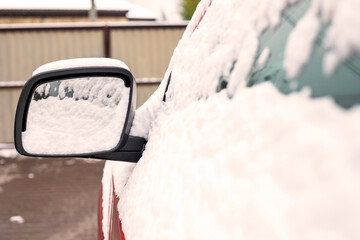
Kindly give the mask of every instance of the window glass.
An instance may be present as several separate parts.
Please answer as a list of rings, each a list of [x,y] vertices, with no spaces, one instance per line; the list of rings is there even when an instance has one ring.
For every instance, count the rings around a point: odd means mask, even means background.
[[[252,87],[263,82],[268,81],[272,82],[281,93],[288,94],[299,91],[306,86],[310,88],[312,93],[311,97],[318,97],[329,96],[333,98],[337,104],[345,108],[349,108],[360,103],[360,55],[355,55],[338,65],[335,72],[330,76],[323,74],[323,59],[325,51],[322,47],[322,43],[326,32],[327,27],[323,26],[315,42],[311,57],[297,78],[293,80],[287,79],[283,63],[285,48],[289,35],[298,21],[302,18],[310,5],[309,1],[302,1],[302,2],[288,9],[283,13],[281,22],[276,29],[270,29],[264,32],[260,39],[260,45],[256,61],[252,70],[249,76],[247,86]],[[257,62],[265,48],[269,53],[268,60],[264,66],[258,67]]]

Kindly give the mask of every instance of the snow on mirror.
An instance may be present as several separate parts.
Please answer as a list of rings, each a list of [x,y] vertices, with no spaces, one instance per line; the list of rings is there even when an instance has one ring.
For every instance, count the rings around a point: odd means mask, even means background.
[[[97,152],[110,150],[115,147],[119,142],[127,113],[130,91],[130,87],[125,87],[123,79],[112,77],[84,77],[82,78],[60,80],[46,83],[38,86],[33,93],[28,111],[26,126],[26,131],[22,133],[22,140],[25,151],[32,154],[76,154]]]

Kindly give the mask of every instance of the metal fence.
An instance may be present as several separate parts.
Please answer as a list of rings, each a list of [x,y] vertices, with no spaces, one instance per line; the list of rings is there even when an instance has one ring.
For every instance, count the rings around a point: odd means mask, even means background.
[[[152,93],[156,88],[166,69],[173,52],[186,27],[186,23],[174,24],[163,24],[154,22],[148,23],[137,23],[102,24],[96,23],[72,24],[64,24],[0,25],[0,142],[13,142],[13,122],[18,98],[23,84],[31,75],[34,69],[46,63],[62,59],[92,57],[110,57],[122,60],[129,66],[138,83],[138,93],[137,106],[141,105]],[[145,78],[153,81],[141,81]]]

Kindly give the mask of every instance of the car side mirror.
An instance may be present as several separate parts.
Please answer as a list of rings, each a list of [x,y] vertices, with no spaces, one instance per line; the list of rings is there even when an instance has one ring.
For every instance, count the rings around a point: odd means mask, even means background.
[[[137,162],[141,156],[145,143],[145,139],[139,137],[129,136],[130,130],[135,113],[136,83],[134,78],[126,66],[116,64],[110,65],[92,64],[83,67],[79,65],[42,72],[35,75],[27,81],[21,93],[17,108],[15,120],[15,147],[20,154],[39,157],[82,157]]]

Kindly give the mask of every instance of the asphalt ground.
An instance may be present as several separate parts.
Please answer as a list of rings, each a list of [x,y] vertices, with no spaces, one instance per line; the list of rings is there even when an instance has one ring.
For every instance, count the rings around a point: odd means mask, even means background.
[[[19,156],[9,158],[0,157],[0,240],[22,240],[33,239],[40,240],[44,239],[49,240],[66,240],[75,239],[84,240],[97,239],[97,203],[103,168],[104,161],[89,162],[79,159],[68,158],[64,159],[30,158]]]

